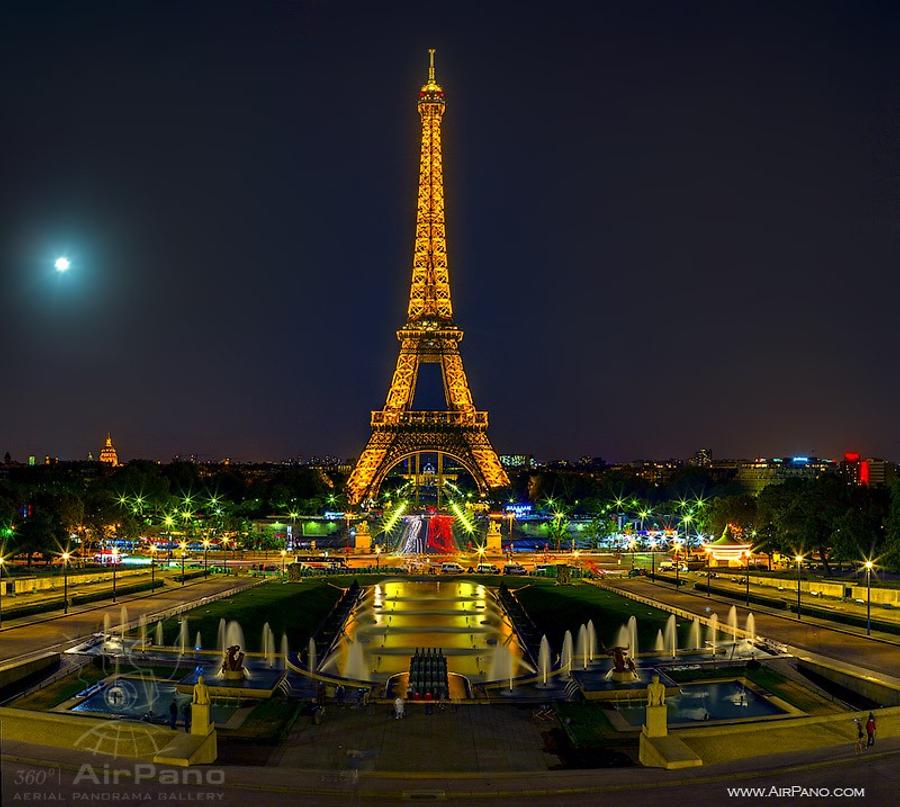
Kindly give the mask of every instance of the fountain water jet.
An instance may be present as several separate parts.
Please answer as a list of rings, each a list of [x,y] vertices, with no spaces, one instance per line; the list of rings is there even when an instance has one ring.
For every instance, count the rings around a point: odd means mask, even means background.
[[[613,645],[619,647],[629,647],[630,637],[627,626],[623,623],[619,628],[616,633]]]
[[[267,621],[262,628],[261,643],[262,650],[268,667],[273,667],[275,662],[275,648],[274,635]]]
[[[243,631],[239,623],[235,620],[227,621],[225,632],[225,650],[236,645],[242,649],[246,647]]]
[[[188,621],[186,618],[182,618],[180,622],[178,642],[179,656],[182,656],[186,654],[189,643]]]
[[[110,635],[111,627],[111,620],[109,612],[103,614],[103,633],[102,631],[104,645],[108,640]]]
[[[562,671],[561,677],[567,679],[571,677],[573,654],[573,639],[570,631],[566,630],[564,636],[561,653],[561,659],[560,667]]]
[[[142,613],[139,617],[139,643],[141,652],[145,652],[147,648],[148,635],[147,628],[147,620],[146,615]]]
[[[756,639],[755,628],[755,618],[752,612],[748,612],[746,620],[746,631],[747,635],[746,640],[751,650],[754,648]]]
[[[727,617],[728,630],[731,632],[733,641],[737,642],[737,615],[736,608],[733,604],[729,609]]]
[[[590,661],[593,662],[597,653],[597,634],[592,620],[589,620],[586,627],[587,633],[587,642],[588,656]]]
[[[161,620],[156,623],[155,630],[155,634],[154,641],[156,646],[161,647],[164,645],[164,640],[163,625]]]
[[[226,642],[226,622],[224,618],[220,618],[217,631],[217,650],[223,655],[227,647]]]
[[[627,619],[627,628],[629,636],[629,642],[628,644],[630,657],[636,662],[639,650],[638,645],[638,641],[637,622],[636,617],[633,615]]]
[[[586,670],[588,666],[588,635],[586,626],[583,624],[579,627],[577,646],[577,657],[581,659],[582,669]]]
[[[202,645],[201,632],[197,631],[194,644],[194,651],[198,651],[202,650]]]
[[[717,648],[718,618],[717,614],[713,613],[710,618],[707,637],[712,649],[713,656],[715,656]]]
[[[665,642],[662,629],[658,629],[657,635],[654,647],[654,651],[659,654],[665,653]]]
[[[690,630],[689,643],[689,647],[692,649],[698,649],[701,647],[700,628],[700,624],[699,619],[695,617],[692,622]]]
[[[307,669],[311,672],[315,672],[317,666],[316,661],[316,645],[314,640],[311,636],[308,643]]]
[[[670,654],[673,659],[677,656],[677,640],[676,619],[674,613],[668,617],[665,628],[665,652]]]
[[[123,653],[125,648],[125,643],[129,622],[127,606],[122,605],[120,609],[120,630]]]
[[[280,654],[283,662],[283,667],[286,671],[288,669],[289,651],[288,637],[284,631],[281,638],[281,650]]]
[[[342,676],[358,680],[369,680],[369,671],[362,643],[358,641],[354,641],[349,643],[346,655]]]
[[[540,644],[538,661],[539,673],[541,680],[539,686],[545,687],[548,685],[549,673],[551,664],[550,660],[551,656],[549,643],[545,634],[541,640]]]

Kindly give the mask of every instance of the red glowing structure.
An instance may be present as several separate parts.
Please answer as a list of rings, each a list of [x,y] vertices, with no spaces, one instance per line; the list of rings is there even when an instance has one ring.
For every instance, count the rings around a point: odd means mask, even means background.
[[[427,547],[427,551],[439,554],[451,554],[457,552],[452,530],[453,517],[448,515],[434,515],[428,520]]]

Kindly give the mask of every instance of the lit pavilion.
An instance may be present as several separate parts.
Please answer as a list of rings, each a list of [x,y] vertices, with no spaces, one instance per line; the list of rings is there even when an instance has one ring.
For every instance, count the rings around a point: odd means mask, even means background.
[[[104,445],[101,450],[99,456],[99,462],[115,467],[119,465],[118,456],[116,449],[113,444],[109,431],[106,436]]]

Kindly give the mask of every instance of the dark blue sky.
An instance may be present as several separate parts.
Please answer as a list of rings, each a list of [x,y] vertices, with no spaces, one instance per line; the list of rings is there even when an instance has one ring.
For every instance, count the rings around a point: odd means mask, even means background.
[[[889,3],[530,3],[153,2],[60,4],[27,0],[0,8],[0,80],[4,119],[0,167],[0,379],[0,451],[80,457],[111,429],[124,455],[167,458],[176,452],[247,458],[358,452],[367,435],[369,409],[381,407],[395,357],[411,265],[418,139],[415,95],[424,78],[427,46],[438,48],[438,76],[449,98],[444,124],[449,255],[456,315],[466,334],[462,349],[477,406],[490,410],[495,447],[547,456],[684,456],[703,444],[720,456],[838,452],[848,448],[900,458],[897,312],[900,203],[900,5]],[[52,258],[65,251],[74,262],[67,276],[52,272]]]

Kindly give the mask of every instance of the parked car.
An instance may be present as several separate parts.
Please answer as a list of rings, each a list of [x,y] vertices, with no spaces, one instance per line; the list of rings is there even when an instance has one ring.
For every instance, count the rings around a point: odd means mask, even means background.
[[[526,575],[528,571],[520,564],[515,563],[504,565],[503,570],[503,575]]]
[[[492,563],[482,563],[477,566],[476,573],[479,574],[489,574],[487,575],[499,574],[499,570],[497,566]]]
[[[534,574],[538,576],[555,576],[555,572],[553,570],[553,565],[547,564],[542,564],[536,566],[534,570]]]
[[[454,575],[463,574],[464,570],[460,564],[455,562],[444,562],[441,566],[441,574]]]

